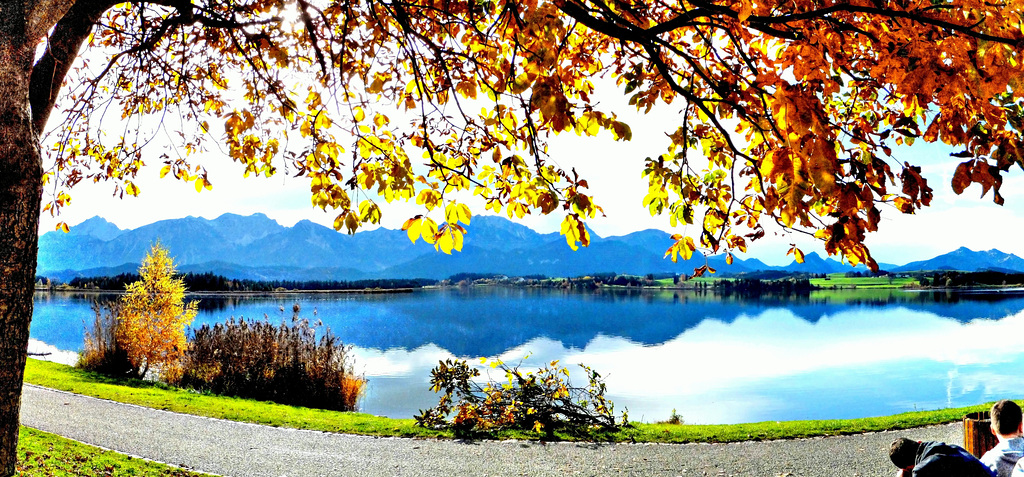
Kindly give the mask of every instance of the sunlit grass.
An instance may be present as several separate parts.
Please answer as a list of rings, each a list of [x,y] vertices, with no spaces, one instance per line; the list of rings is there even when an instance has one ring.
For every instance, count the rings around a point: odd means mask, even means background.
[[[30,359],[26,371],[26,382],[56,389],[159,409],[229,420],[283,427],[379,436],[451,438],[451,432],[430,430],[415,426],[413,419],[392,419],[360,413],[329,411],[289,406],[252,400],[192,393],[151,382],[116,379],[58,364]],[[731,442],[753,440],[782,439],[846,434],[901,429],[959,421],[967,413],[988,410],[988,403],[960,408],[914,412],[889,416],[834,420],[767,422],[732,425],[653,424],[639,423],[615,433],[599,435],[593,438],[607,441],[684,443],[689,442]],[[539,439],[542,435],[531,432],[504,432],[480,437],[506,439]],[[577,439],[568,435],[556,434],[556,438],[568,440]]]
[[[60,364],[30,359],[26,368],[25,381],[32,384],[109,400],[176,412],[235,421],[246,422],[282,427],[383,436],[424,437],[443,436],[447,434],[414,426],[414,419],[389,419],[367,414],[324,410],[290,406],[255,400],[195,393],[160,383],[131,379],[114,378]]]
[[[127,476],[154,477],[158,476],[187,477],[203,475],[165,465],[131,457],[111,451],[107,451],[48,433],[21,426],[19,437],[17,475],[22,476],[53,476],[57,477],[74,476]]]

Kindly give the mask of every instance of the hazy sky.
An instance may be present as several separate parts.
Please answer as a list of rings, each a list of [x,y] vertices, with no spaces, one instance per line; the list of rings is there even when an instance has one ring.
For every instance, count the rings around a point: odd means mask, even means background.
[[[308,180],[293,177],[283,166],[274,178],[242,178],[242,168],[214,148],[204,159],[214,190],[196,193],[193,185],[158,177],[161,164],[159,146],[149,149],[152,160],[135,181],[143,193],[138,197],[113,198],[110,184],[82,183],[71,191],[72,203],[56,218],[42,214],[41,232],[51,231],[62,220],[72,226],[97,214],[126,230],[161,220],[195,215],[211,219],[227,212],[244,215],[262,212],[286,227],[304,219],[331,227],[337,214],[311,206]],[[993,205],[991,193],[982,199],[980,187],[974,186],[958,197],[949,189],[951,175],[960,159],[950,157],[951,148],[918,142],[915,146],[894,149],[893,167],[905,161],[920,165],[935,193],[932,207],[914,216],[906,216],[890,207],[883,208],[881,230],[867,240],[878,262],[900,264],[931,257],[965,246],[975,250],[997,249],[1024,257],[1024,241],[1017,236],[1024,228],[1024,172],[1015,169],[1004,179],[1005,206]],[[550,158],[566,170],[574,167],[589,183],[593,197],[607,214],[588,223],[601,236],[621,235],[650,228],[672,231],[666,216],[652,217],[641,203],[648,187],[641,175],[644,157],[661,155],[669,143],[664,130],[671,128],[675,118],[666,109],[646,115],[631,114],[623,95],[606,94],[605,103],[633,128],[633,141],[615,143],[607,132],[595,138],[582,138],[568,132],[551,140]],[[768,237],[752,244],[747,255],[777,266],[793,261],[785,255],[790,243],[799,243],[804,252],[826,254],[821,244],[800,234],[787,234],[767,223]],[[411,216],[424,212],[419,206],[381,201],[383,213],[382,226],[395,229]],[[542,233],[557,231],[563,216],[557,212],[549,217],[528,216],[520,222]],[[436,212],[435,220],[443,221],[442,215]],[[473,209],[482,214],[482,204]],[[472,227],[466,239],[472,241]]]

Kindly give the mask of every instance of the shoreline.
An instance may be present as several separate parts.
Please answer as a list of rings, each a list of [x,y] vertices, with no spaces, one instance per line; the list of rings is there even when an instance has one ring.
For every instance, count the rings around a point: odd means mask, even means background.
[[[253,297],[322,294],[379,294],[402,293],[413,293],[416,288],[397,288],[391,289],[371,288],[366,289],[318,290],[293,290],[271,291],[188,291],[185,296],[240,296]],[[99,295],[124,295],[124,290],[89,289],[85,288],[64,288],[56,289],[36,288],[33,293],[52,294],[76,294]]]

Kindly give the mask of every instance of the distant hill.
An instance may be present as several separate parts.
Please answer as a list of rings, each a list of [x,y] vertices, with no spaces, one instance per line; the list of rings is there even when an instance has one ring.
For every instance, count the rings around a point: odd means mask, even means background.
[[[808,273],[821,274],[842,273],[854,271],[859,272],[868,272],[869,270],[865,264],[858,264],[855,268],[831,258],[821,258],[816,251],[804,256],[804,263],[797,263],[795,260],[785,267],[774,267],[768,266],[759,261],[754,260],[748,261],[747,266],[753,270],[766,271],[772,270],[793,273]],[[885,271],[890,271],[898,266],[885,263],[879,263],[879,269]],[[755,261],[761,266],[755,266],[751,261]]]
[[[446,278],[457,273],[490,273],[510,275],[578,276],[609,272],[638,275],[668,273],[686,274],[707,263],[722,276],[763,272],[782,273],[830,273],[867,270],[862,264],[857,269],[814,253],[807,254],[804,263],[775,268],[755,259],[738,259],[726,266],[724,256],[705,258],[699,254],[675,264],[663,255],[672,242],[670,234],[657,230],[645,230],[621,236],[601,237],[592,232],[591,246],[572,251],[558,233],[543,234],[498,216],[480,216],[472,218],[463,252],[447,255],[436,251],[421,240],[412,244],[403,230],[380,229],[348,235],[306,220],[286,228],[263,214],[245,216],[226,214],[212,220],[194,217],[161,221],[125,231],[97,216],[72,228],[70,234],[54,231],[41,235],[37,274],[65,280],[75,277],[110,275],[134,270],[152,243],[158,240],[170,250],[181,272],[211,272],[232,278],[264,280],[354,280],[374,278]],[[1024,260],[998,251],[974,252],[963,248],[931,260],[899,267],[882,263],[882,269],[897,271],[954,269],[1024,271]]]
[[[964,246],[953,251],[928,260],[912,262],[892,270],[897,272],[954,270],[971,272],[991,270],[991,271],[1014,272],[1019,273],[1024,272],[1024,259],[1012,254],[1005,253],[995,249],[984,251],[972,251]]]

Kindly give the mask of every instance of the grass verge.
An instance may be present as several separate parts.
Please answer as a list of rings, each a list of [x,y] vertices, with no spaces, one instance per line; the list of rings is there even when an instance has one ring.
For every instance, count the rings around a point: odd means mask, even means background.
[[[114,475],[150,477],[162,476],[171,477],[189,477],[202,475],[166,465],[131,457],[111,451],[107,451],[48,433],[21,426],[19,437],[17,475],[26,477],[33,476],[110,476]]]
[[[24,380],[32,384],[95,397],[187,414],[282,427],[379,436],[452,438],[452,433],[415,427],[413,419],[393,419],[358,413],[319,410],[237,398],[197,394],[156,383],[125,379],[117,379],[55,363],[29,359]],[[781,439],[850,434],[877,431],[903,429],[959,421],[966,413],[988,410],[990,403],[967,407],[906,413],[890,416],[835,420],[768,422],[732,425],[651,424],[641,423],[618,432],[595,437],[608,441],[681,443],[690,442],[728,442]],[[503,432],[486,436],[490,438],[538,439],[541,435],[531,432]],[[557,434],[559,439],[574,440],[572,436]]]
[[[381,436],[418,437],[444,437],[448,434],[414,426],[414,419],[389,419],[362,413],[340,412],[290,406],[257,400],[202,394],[171,387],[165,384],[134,379],[116,378],[55,363],[30,359],[26,367],[25,382],[54,389],[105,399],[175,412],[242,422],[247,422],[280,427]]]

